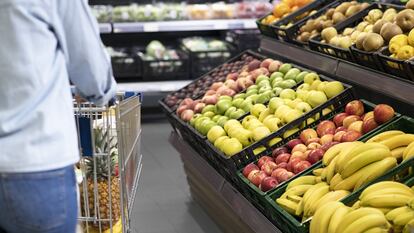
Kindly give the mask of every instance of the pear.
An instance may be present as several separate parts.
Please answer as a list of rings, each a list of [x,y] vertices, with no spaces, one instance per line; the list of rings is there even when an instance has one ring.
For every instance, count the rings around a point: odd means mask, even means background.
[[[413,9],[414,11],[414,0],[409,0],[406,4],[406,8],[409,9]]]
[[[365,39],[368,33],[364,32],[362,32],[357,36],[356,41],[355,43],[357,48],[359,49],[363,49],[363,42]]]
[[[365,38],[362,45],[364,50],[369,52],[370,51],[375,51],[382,47],[384,43],[384,40],[381,35],[374,33],[368,33]]]
[[[384,40],[388,42],[393,37],[397,35],[403,34],[403,32],[399,26],[395,24],[387,22],[382,27],[380,31],[380,35],[382,36]]]
[[[328,42],[329,43],[332,38],[338,35],[337,30],[333,27],[329,27],[322,30],[321,34],[322,38]]]
[[[381,19],[377,21],[374,25],[372,29],[372,32],[377,33],[379,34],[383,25],[386,23],[387,23],[387,21],[383,19]]]
[[[414,28],[414,10],[410,9],[406,9],[401,11],[397,14],[397,15],[395,19],[396,20],[396,24],[405,32],[407,32]]]

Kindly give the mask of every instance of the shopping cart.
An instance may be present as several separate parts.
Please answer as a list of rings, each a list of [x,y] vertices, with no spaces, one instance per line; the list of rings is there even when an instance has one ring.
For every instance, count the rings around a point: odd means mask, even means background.
[[[119,93],[114,101],[106,106],[99,107],[89,103],[80,103],[74,99],[74,110],[78,131],[81,159],[77,166],[77,170],[80,195],[80,214],[79,221],[85,233],[130,233],[130,218],[135,196],[142,167],[142,157],[140,149],[141,133],[140,119],[141,115],[141,96],[137,93]]]

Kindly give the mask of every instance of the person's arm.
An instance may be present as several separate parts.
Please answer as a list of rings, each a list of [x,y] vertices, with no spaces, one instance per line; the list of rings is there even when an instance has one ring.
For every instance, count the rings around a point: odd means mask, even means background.
[[[99,29],[96,20],[91,13],[88,5],[85,0],[71,0],[69,1],[59,1],[59,16],[63,26],[66,44],[66,52],[68,70],[70,79],[76,87],[77,94],[94,103],[100,105],[107,103],[115,94],[116,90],[116,83],[113,77],[110,59],[103,46],[99,34]]]

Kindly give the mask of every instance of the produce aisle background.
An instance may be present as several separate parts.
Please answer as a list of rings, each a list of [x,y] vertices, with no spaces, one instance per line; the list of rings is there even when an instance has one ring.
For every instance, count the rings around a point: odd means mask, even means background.
[[[220,233],[222,232],[201,207],[192,198],[189,189],[181,160],[179,154],[168,142],[168,138],[172,129],[166,120],[157,120],[142,123],[143,135],[141,143],[143,158],[143,170],[139,189],[137,194],[136,201],[131,220],[131,225],[134,233]]]

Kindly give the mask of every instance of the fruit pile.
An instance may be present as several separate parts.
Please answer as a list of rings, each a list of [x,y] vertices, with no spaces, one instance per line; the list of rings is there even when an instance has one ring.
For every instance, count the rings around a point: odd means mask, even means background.
[[[208,91],[213,83],[225,81],[227,76],[232,73],[237,73],[244,66],[256,58],[244,53],[239,61],[235,61],[227,64],[223,64],[222,66],[218,68],[210,74],[205,76],[183,88],[176,92],[167,95],[164,101],[169,108],[175,109],[184,99],[188,98],[194,100]],[[190,100],[186,100],[186,104],[187,106]]]
[[[322,206],[315,212],[310,225],[310,233],[347,233],[370,232],[398,232],[411,232],[414,228],[414,189],[400,183],[391,181],[384,181],[372,185],[365,189],[361,194],[358,201],[351,207],[346,206],[342,203],[337,201],[324,202]]]
[[[414,140],[414,134],[406,134],[401,131],[388,131],[377,135],[369,140],[365,143],[357,141],[341,143],[333,146],[327,150],[322,159],[324,167],[313,170],[313,176],[303,176],[296,179],[289,183],[284,194],[275,200],[281,207],[291,214],[305,218],[312,216],[324,202],[340,200],[350,191],[356,190],[365,184],[379,177],[389,170],[397,165],[397,161],[401,161],[405,154],[405,158],[409,159],[408,153],[412,153],[412,149]]]
[[[314,19],[310,19],[306,21],[306,23],[302,26],[300,28],[298,35],[296,39],[302,42],[306,42],[312,37],[319,35],[322,30],[326,28],[330,27],[344,21],[346,19],[369,6],[369,3],[360,3],[352,1],[353,2],[344,2],[340,4],[336,7],[327,9],[324,14]],[[286,25],[287,28],[290,25]]]
[[[355,141],[363,135],[375,128],[380,124],[387,122],[393,118],[394,114],[394,110],[390,106],[383,104],[377,105],[373,111],[365,113],[364,106],[360,100],[355,100],[348,103],[345,107],[345,111],[334,116],[333,121],[327,120],[320,122],[315,129],[309,128],[302,131],[298,139],[292,139],[284,146],[274,149],[271,156],[264,156],[258,160],[257,164],[249,164],[243,170],[243,175],[251,182],[263,191],[267,191],[275,187],[306,169],[323,158],[326,151],[333,146],[339,143]],[[251,173],[253,170],[258,172]],[[271,178],[263,179],[270,176]],[[265,118],[268,120],[273,118]]]
[[[271,14],[262,19],[261,23],[267,25],[273,24],[280,19],[296,11],[306,5],[312,2],[314,0],[284,0],[275,5]],[[310,12],[306,12],[297,19],[302,19],[310,14]]]

